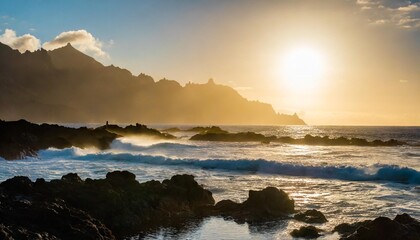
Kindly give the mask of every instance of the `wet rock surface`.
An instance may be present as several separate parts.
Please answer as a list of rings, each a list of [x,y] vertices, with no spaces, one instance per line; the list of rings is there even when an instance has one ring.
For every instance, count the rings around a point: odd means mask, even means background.
[[[323,231],[313,226],[303,226],[298,229],[293,230],[290,234],[292,237],[299,238],[312,239],[317,238],[321,236],[319,233]]]
[[[398,215],[392,220],[386,217],[379,217],[371,221],[366,221],[357,223],[349,226],[356,228],[350,229],[348,225],[344,227],[343,226],[339,227],[340,225],[334,229],[343,235],[341,239],[346,240],[380,240],[399,240],[397,239],[413,240],[420,239],[420,222],[413,218],[407,214],[401,214],[403,215]]]
[[[369,141],[362,138],[344,138],[346,137],[331,138],[328,136],[313,136],[309,134],[302,138],[294,138],[287,136],[280,137],[272,136],[266,136],[262,134],[251,132],[228,133],[226,132],[211,132],[205,133],[205,132],[194,135],[189,140],[204,141],[210,141],[233,142],[256,142],[267,143],[274,142],[291,144],[302,145],[309,145],[332,146],[372,146],[370,147],[379,146],[396,146],[407,145],[407,143],[393,139],[387,140],[388,141],[378,140]]]
[[[251,223],[256,222],[267,221],[275,219],[288,218],[288,215],[294,212],[294,200],[290,199],[285,192],[274,187],[268,187],[260,191],[256,191],[250,190],[248,199],[242,203],[236,203],[230,200],[222,200],[215,205],[216,212],[220,215],[232,218],[237,222],[246,222]]]
[[[27,157],[36,157],[39,151],[50,147],[60,149],[74,147],[85,148],[90,147],[94,147],[101,150],[109,148],[111,143],[117,138],[122,136],[143,135],[156,138],[171,139],[176,137],[166,133],[162,133],[157,130],[150,128],[140,124],[130,125],[124,128],[114,125],[107,125],[93,129],[84,127],[76,128],[65,127],[53,124],[43,124],[39,125],[22,120],[16,121],[0,121],[0,157],[9,160],[21,159]]]
[[[186,222],[202,219],[211,216],[222,216],[240,223],[257,224],[276,221],[291,220],[291,214],[295,213],[294,202],[284,191],[271,186],[259,191],[249,191],[249,198],[240,204],[230,200],[223,200],[215,204],[212,193],[198,184],[192,175],[176,175],[161,182],[154,180],[142,183],[137,182],[135,175],[127,171],[115,171],[107,174],[105,179],[89,179],[83,180],[75,173],[68,173],[58,180],[46,181],[40,178],[34,182],[23,176],[15,177],[0,183],[0,239],[120,239],[153,231],[161,227],[182,225]],[[405,213],[392,219],[381,217],[371,220],[349,224],[344,222],[333,229],[344,239],[420,239],[420,223]],[[326,221],[325,215],[316,210],[308,210],[295,215],[295,219],[308,222],[319,223]],[[305,226],[290,233],[293,237],[314,238],[320,236],[321,230],[313,226]]]
[[[296,220],[308,223],[323,223],[327,222],[327,220],[323,213],[317,210],[313,209],[309,210],[307,210],[304,212],[297,213],[294,217]]]
[[[25,182],[29,184],[30,180],[22,182],[21,179],[13,179],[8,183],[12,184],[17,180],[21,188],[15,191],[15,194],[5,194],[9,191],[3,189],[0,193],[0,239],[73,239],[116,239],[110,229],[98,220],[92,217],[85,211],[68,206],[62,199],[52,199],[46,200],[39,196],[33,194],[33,191],[27,191],[30,189],[35,190],[31,184],[23,188],[22,184]]]
[[[21,159],[27,157],[36,157],[39,151],[50,147],[60,149],[74,147],[85,148],[90,147],[94,147],[102,150],[110,148],[110,145],[116,138],[124,136],[145,136],[160,139],[175,139],[176,137],[168,133],[162,132],[141,124],[130,125],[125,127],[109,124],[96,128],[88,128],[84,127],[76,128],[65,127],[54,124],[43,124],[39,125],[22,120],[16,121],[0,121],[0,157],[9,160]],[[251,132],[230,133],[216,126],[210,127],[194,127],[185,131],[200,132],[190,138],[190,140],[203,141],[240,142],[259,142],[267,144],[271,142],[277,142],[290,144],[313,145],[326,145],[330,146],[341,145],[370,146],[394,146],[405,145],[407,143],[391,139],[387,141],[375,140],[370,142],[365,139],[355,138],[343,138],[345,137],[333,138],[307,135],[303,138],[296,139],[289,137],[266,136],[262,134]]]
[[[94,180],[90,179],[83,180],[75,173],[66,174],[59,180],[46,181],[38,178],[34,183],[27,177],[20,176],[9,179],[0,184],[1,203],[0,212],[0,233],[5,237],[18,237],[23,233],[27,238],[40,239],[105,239],[122,238],[165,226],[177,225],[187,220],[211,216],[225,216],[241,222],[257,222],[279,218],[286,216],[294,211],[294,201],[290,199],[286,193],[276,188],[269,187],[259,191],[250,191],[248,199],[242,203],[238,203],[228,200],[219,201],[216,205],[211,192],[205,189],[197,183],[192,175],[176,175],[161,182],[157,181],[151,181],[140,183],[135,180],[135,175],[127,171],[115,171],[107,174],[105,179]],[[45,222],[39,219],[45,217]]]
[[[0,184],[1,199],[0,224],[3,224],[4,233],[12,232],[14,234],[20,232],[19,228],[24,228],[27,233],[47,234],[60,239],[112,239],[114,235],[119,238],[125,237],[147,229],[194,217],[198,217],[200,213],[197,209],[215,205],[212,193],[202,188],[191,175],[177,175],[168,180],[162,182],[154,181],[140,183],[135,180],[135,175],[127,171],[107,173],[106,179],[93,180],[91,179],[81,180],[77,174],[71,173],[63,176],[61,180],[53,180],[49,182],[42,179],[32,182],[28,177],[15,177]],[[87,234],[78,236],[73,234],[85,232]],[[61,233],[70,236],[65,238]],[[46,220],[40,221],[41,217]]]

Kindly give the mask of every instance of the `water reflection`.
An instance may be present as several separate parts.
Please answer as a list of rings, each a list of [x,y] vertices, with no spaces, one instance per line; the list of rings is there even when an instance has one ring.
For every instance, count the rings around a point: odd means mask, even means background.
[[[283,239],[278,234],[285,231],[290,221],[282,219],[278,220],[261,223],[242,223],[244,224],[237,223],[232,220],[225,219],[221,217],[210,217],[200,220],[188,222],[176,227],[161,228],[156,231],[147,233],[130,238],[133,239],[191,239],[278,239],[276,238]]]

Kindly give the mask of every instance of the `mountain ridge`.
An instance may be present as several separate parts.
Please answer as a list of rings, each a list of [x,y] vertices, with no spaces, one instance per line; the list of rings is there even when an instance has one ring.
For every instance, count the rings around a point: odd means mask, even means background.
[[[123,122],[135,122],[169,124],[265,124],[275,125],[306,124],[296,115],[277,114],[271,105],[254,101],[250,101],[243,97],[231,87],[217,84],[212,80],[205,84],[188,83],[184,86],[173,80],[163,79],[155,82],[153,78],[143,73],[136,76],[132,75],[130,71],[113,65],[105,66],[98,62],[93,58],[82,53],[69,44],[63,47],[50,51],[42,49],[32,52],[26,52],[22,54],[6,45],[0,43],[0,80],[2,96],[0,96],[0,115],[4,120],[24,118],[36,122],[102,122],[106,121]]]

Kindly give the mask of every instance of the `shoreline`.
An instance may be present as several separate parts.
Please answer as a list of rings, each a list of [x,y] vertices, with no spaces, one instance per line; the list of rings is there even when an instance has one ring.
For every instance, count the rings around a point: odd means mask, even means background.
[[[54,124],[35,124],[22,119],[17,121],[6,121],[0,120],[0,150],[0,157],[6,160],[16,160],[28,157],[36,157],[39,151],[51,148],[62,149],[72,147],[86,148],[93,147],[102,150],[110,149],[111,143],[115,140],[122,137],[144,136],[159,139],[170,140],[179,139],[170,133],[177,132],[191,132],[196,133],[188,139],[192,141],[240,142],[255,142],[263,144],[277,143],[281,144],[323,146],[352,146],[375,147],[388,147],[409,146],[418,147],[418,145],[412,145],[405,142],[393,139],[383,140],[376,139],[369,142],[367,139],[354,137],[348,138],[343,136],[331,138],[327,135],[323,136],[313,136],[308,134],[301,138],[293,138],[289,136],[283,136],[265,135],[253,132],[240,132],[232,133],[215,126],[209,127],[194,127],[184,130],[177,128],[172,128],[160,131],[141,124],[129,125],[122,127],[117,125],[109,124],[94,128],[81,127],[77,128],[67,127]]]
[[[68,237],[75,233],[71,230],[78,221],[91,223],[85,226],[79,224],[78,234],[82,232],[87,234],[84,238],[90,234],[95,234],[96,238],[100,236],[104,239],[121,239],[165,226],[181,225],[190,220],[216,216],[231,219],[238,223],[247,223],[252,224],[270,221],[287,221],[294,219],[314,226],[294,230],[293,236],[309,236],[313,237],[329,234],[334,231],[339,232],[344,239],[364,239],[356,237],[362,234],[356,230],[362,227],[370,230],[369,234],[376,230],[391,231],[389,236],[396,234],[401,237],[420,236],[420,232],[415,232],[415,226],[420,228],[420,223],[406,214],[398,215],[396,219],[381,218],[361,223],[342,223],[332,230],[322,229],[322,225],[329,218],[317,210],[303,209],[299,212],[295,209],[293,200],[289,198],[287,193],[277,188],[267,187],[260,191],[250,191],[248,199],[240,204],[230,200],[223,200],[215,203],[211,192],[205,189],[197,183],[192,175],[176,175],[169,179],[161,181],[149,181],[140,183],[135,180],[135,175],[126,171],[116,171],[108,173],[105,179],[89,179],[83,180],[75,173],[66,174],[59,180],[46,181],[40,178],[33,182],[26,177],[15,177],[0,183],[0,194],[1,200],[0,215],[9,217],[3,218],[0,223],[3,233],[16,234],[17,229],[25,229],[26,233],[40,234],[46,238],[55,234],[64,234]],[[47,221],[52,221],[61,226],[63,231],[58,233],[37,221],[37,215],[47,216]],[[385,227],[389,225],[401,226],[390,230]],[[23,212],[27,214],[33,212],[29,220]],[[67,219],[75,214],[79,217],[75,219]],[[91,226],[102,231],[92,231]],[[56,209],[68,209],[63,213]],[[34,230],[30,227],[39,224]],[[65,212],[72,213],[69,217]],[[52,210],[57,213],[51,215]],[[67,239],[61,235],[60,239]]]

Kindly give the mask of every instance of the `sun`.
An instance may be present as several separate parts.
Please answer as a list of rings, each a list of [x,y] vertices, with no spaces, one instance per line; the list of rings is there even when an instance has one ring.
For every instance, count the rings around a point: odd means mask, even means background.
[[[324,55],[319,51],[313,48],[307,47],[299,47],[290,50],[283,55],[281,65],[281,73],[283,81],[288,88],[296,90],[312,90],[317,87],[324,76],[326,71],[326,60]]]

